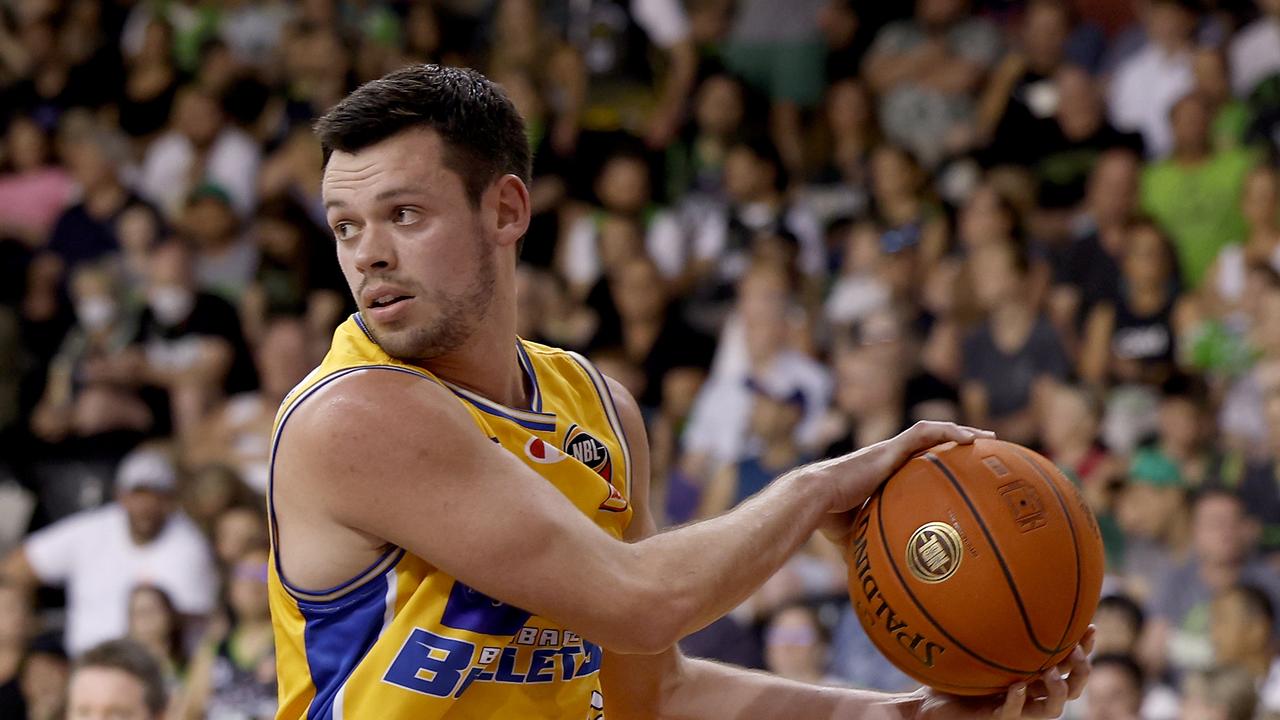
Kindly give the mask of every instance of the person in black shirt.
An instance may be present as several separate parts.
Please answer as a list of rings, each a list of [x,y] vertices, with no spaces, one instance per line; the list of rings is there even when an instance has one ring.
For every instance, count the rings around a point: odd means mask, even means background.
[[[155,247],[150,260],[146,295],[147,301],[133,345],[134,362],[144,383],[163,392],[155,401],[158,416],[169,415],[179,436],[195,427],[217,397],[256,389],[257,379],[251,354],[244,339],[237,311],[230,303],[216,296],[196,291],[193,277],[191,251],[178,241],[169,241]]]

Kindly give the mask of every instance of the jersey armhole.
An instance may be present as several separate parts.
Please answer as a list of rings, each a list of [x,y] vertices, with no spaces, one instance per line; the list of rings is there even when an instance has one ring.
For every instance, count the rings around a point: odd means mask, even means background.
[[[314,604],[333,602],[352,593],[382,575],[399,562],[405,553],[403,548],[392,546],[368,567],[348,580],[329,588],[317,590],[301,588],[289,582],[284,573],[281,558],[276,510],[274,504],[274,474],[276,455],[285,426],[294,411],[306,400],[322,388],[337,380],[360,371],[379,370],[399,372],[418,377],[431,382],[436,382],[432,377],[410,369],[393,365],[362,365],[338,370],[324,377],[301,393],[282,411],[272,437],[266,498],[268,509],[268,531],[276,574],[285,590],[297,601]]]

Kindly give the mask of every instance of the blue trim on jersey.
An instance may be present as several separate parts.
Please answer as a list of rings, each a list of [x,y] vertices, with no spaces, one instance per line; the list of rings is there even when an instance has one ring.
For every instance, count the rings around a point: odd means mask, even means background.
[[[343,604],[336,606],[298,601],[298,607],[305,621],[303,640],[310,677],[316,693],[307,711],[306,720],[333,720],[335,700],[342,686],[379,637],[386,617],[387,581],[395,582],[384,575],[377,576],[385,582],[378,583],[370,582],[345,598]]]
[[[554,432],[556,428],[555,422],[538,422],[519,418],[505,412],[498,406],[482,402],[454,391],[458,397],[485,413],[514,422],[525,428],[539,431]]]
[[[536,413],[542,413],[542,396],[540,392],[535,369],[521,341],[517,340],[517,348],[520,363],[530,380],[532,389],[531,410]]]
[[[358,311],[352,315],[352,317],[358,326],[367,338],[376,345],[378,344],[370,332],[365,325],[362,317]]]
[[[309,590],[295,586],[286,579],[283,571],[278,544],[278,526],[273,497],[274,483],[274,464],[285,425],[292,414],[303,402],[316,392],[333,381],[362,370],[387,370],[405,373],[431,381],[427,376],[401,367],[385,365],[367,365],[347,368],[337,371],[325,377],[309,388],[293,402],[281,418],[273,439],[270,457],[267,496],[271,534],[271,540],[274,552],[277,575],[286,589],[295,595],[314,596],[330,595],[347,589],[362,580],[366,580],[369,573],[380,564],[386,562],[389,557],[397,552],[403,553],[403,549],[395,547],[390,548],[368,567],[347,581],[328,589],[320,590]]]

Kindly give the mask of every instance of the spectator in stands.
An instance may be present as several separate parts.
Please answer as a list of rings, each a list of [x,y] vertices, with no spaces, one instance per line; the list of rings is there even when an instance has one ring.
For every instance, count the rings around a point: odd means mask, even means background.
[[[917,269],[922,272],[941,257],[947,245],[947,223],[941,207],[929,194],[927,176],[913,155],[902,147],[886,143],[876,148],[871,155],[870,164],[873,217],[884,230],[882,247],[886,253],[895,254],[905,251],[904,257],[918,254],[920,263]],[[919,275],[908,275],[907,280],[908,287],[919,280]]]
[[[826,0],[797,0],[783,5],[769,0],[742,0],[735,4],[732,19],[721,50],[724,64],[770,100],[769,120],[772,138],[789,172],[800,171],[803,154],[802,112],[818,104],[823,94],[825,49],[819,30],[819,13]]]
[[[51,228],[59,215],[72,199],[75,188],[72,176],[60,165],[55,163],[46,131],[32,116],[18,115],[10,121],[5,138],[3,167],[0,171],[0,235],[20,238],[27,246],[38,247],[44,243]]]
[[[133,342],[145,383],[163,390],[176,434],[182,436],[194,429],[216,399],[223,395],[252,390],[257,384],[251,359],[242,334],[238,316],[233,306],[223,299],[196,289],[191,251],[178,241],[167,241],[153,250],[148,269],[147,301]]]
[[[20,688],[20,672],[34,626],[31,594],[29,589],[11,581],[0,579],[0,716],[17,719],[26,718],[26,704]]]
[[[1254,720],[1258,699],[1257,689],[1248,673],[1236,668],[1216,668],[1211,670],[1191,674],[1183,683],[1184,697],[1180,720]]]
[[[1210,127],[1211,146],[1215,152],[1236,149],[1243,143],[1251,120],[1246,103],[1232,96],[1227,60],[1223,52],[1217,47],[1208,46],[1197,48],[1193,57],[1194,91],[1205,100],[1211,120]]]
[[[1140,605],[1129,596],[1113,594],[1101,598],[1092,622],[1097,628],[1097,640],[1093,651],[1097,657],[1116,654],[1131,656],[1136,651],[1145,621],[1145,615]]]
[[[621,260],[607,281],[610,303],[616,310],[616,318],[602,316],[588,347],[589,352],[614,349],[637,368],[642,376],[636,397],[641,407],[655,409],[667,403],[673,390],[666,385],[667,380],[685,370],[703,376],[710,365],[715,349],[715,339],[695,329],[684,318],[682,304],[675,301],[656,264],[645,255],[632,255]]]
[[[198,430],[191,435],[184,449],[184,460],[191,468],[217,464],[234,468],[242,481],[259,494],[266,494],[272,429],[276,413],[286,394],[297,385],[315,364],[308,350],[308,340],[304,324],[298,319],[282,318],[269,323],[256,352],[257,366],[261,384],[259,390],[234,394],[205,414]]]
[[[144,648],[129,640],[116,640],[101,644],[87,651],[77,662],[70,681],[67,700],[67,718],[118,718],[122,720],[162,720],[165,716],[167,697],[161,667]]]
[[[762,381],[749,378],[746,383],[752,394],[748,425],[750,449],[749,456],[733,464],[726,465],[717,472],[703,492],[700,515],[705,518],[714,517],[739,504],[765,487],[775,478],[801,464],[805,459],[796,443],[795,430],[804,414],[805,395],[799,387],[771,386]]]
[[[1178,465],[1157,450],[1144,447],[1133,454],[1128,469],[1128,480],[1117,499],[1116,516],[1124,537],[1121,569],[1125,578],[1125,593],[1148,605],[1154,601],[1159,585],[1175,565],[1183,560],[1188,531],[1185,498],[1186,488]]]
[[[789,197],[787,190],[787,176],[780,156],[773,144],[759,137],[738,141],[730,148],[725,165],[725,184],[727,203],[708,213],[698,225],[690,243],[690,275],[695,286],[694,303],[723,310],[723,304],[731,294],[735,283],[743,276],[756,254],[763,238],[788,233],[797,247],[800,269],[809,276],[816,276],[825,269],[824,245],[820,229],[812,213]],[[699,323],[705,329],[717,328],[719,323]]]
[[[1105,152],[1100,156],[1089,176],[1084,201],[1072,224],[1069,241],[1056,266],[1053,291],[1050,297],[1050,307],[1057,327],[1073,328],[1081,325],[1094,304],[1118,294],[1120,281],[1120,259],[1125,250],[1129,223],[1137,205],[1140,161],[1130,150],[1114,149]]]
[[[227,121],[219,100],[201,87],[187,86],[178,92],[174,105],[171,128],[150,144],[143,163],[140,189],[170,219],[178,218],[186,201],[194,189],[205,183],[213,183],[223,188],[238,216],[247,217],[254,207],[261,150],[251,137]]]
[[[1245,507],[1238,496],[1222,490],[1207,489],[1201,492],[1193,505],[1191,532],[1191,556],[1165,574],[1151,600],[1154,615],[1141,645],[1149,667],[1185,670],[1208,667],[1213,656],[1207,624],[1203,620],[1215,595],[1239,583],[1252,583],[1265,591],[1274,604],[1280,596],[1280,579],[1271,568],[1252,557],[1251,526],[1246,520]]]
[[[836,387],[834,402],[840,424],[835,437],[821,454],[827,458],[855,451],[891,437],[912,423],[907,395],[907,381],[910,368],[907,362],[902,328],[890,310],[882,310],[869,316],[850,332],[850,338],[836,350],[834,360]]]
[[[1120,259],[1121,281],[1118,294],[1095,303],[1086,322],[1079,372],[1082,379],[1099,387],[1110,383],[1158,386],[1170,378],[1175,371],[1179,337],[1188,332],[1190,307],[1179,302],[1177,264],[1173,247],[1158,225],[1150,221],[1140,220],[1129,225],[1125,251]]]
[[[1223,247],[1245,237],[1244,220],[1240,211],[1240,201],[1245,179],[1254,162],[1252,153],[1240,148],[1216,152],[1210,145],[1210,120],[1208,103],[1199,95],[1189,94],[1176,101],[1169,112],[1172,129],[1172,151],[1169,157],[1147,167],[1143,173],[1141,185],[1142,208],[1165,228],[1175,245],[1183,281],[1188,288],[1198,288],[1210,265]]]
[[[277,705],[273,633],[267,600],[267,549],[262,546],[254,546],[243,552],[229,569],[227,584],[229,618],[212,628],[192,660],[186,691],[181,698],[174,720],[195,720],[208,717],[235,717],[250,720],[269,720],[274,717]]]
[[[569,87],[575,88],[561,114],[574,123],[564,127],[553,142],[558,152],[565,153],[574,148],[579,129],[599,133],[626,130],[645,139],[650,148],[663,148],[674,137],[696,79],[697,59],[685,10],[677,0],[631,0],[624,4],[604,4],[599,0],[587,2],[551,2],[542,16],[571,54],[555,67],[566,72]],[[644,37],[658,52],[666,72],[659,72],[644,44],[636,40]],[[596,13],[611,12],[613,19],[607,24],[598,22]],[[578,149],[589,153],[592,148],[584,147]]]
[[[148,140],[165,128],[168,123],[180,81],[179,72],[174,61],[174,47],[173,28],[165,19],[156,17],[150,20],[144,27],[141,46],[137,53],[128,55],[126,59],[126,74],[121,97],[118,103],[120,128],[135,139]]]
[[[963,342],[964,369],[961,395],[967,424],[994,428],[1002,438],[1015,442],[1031,442],[1036,434],[1036,409],[1047,380],[1065,378],[1069,368],[1061,341],[1050,323],[1028,297],[1030,268],[1026,250],[1011,242],[984,245],[969,254],[968,268],[978,302],[986,316],[986,321],[970,332]]]
[[[1204,385],[1192,377],[1181,375],[1172,378],[1162,386],[1158,411],[1158,451],[1177,464],[1181,475],[1189,487],[1200,487],[1208,482],[1211,469],[1215,463],[1220,461],[1220,452],[1216,445],[1212,419],[1205,412],[1208,402]]]
[[[76,320],[50,366],[44,394],[31,416],[32,431],[43,440],[54,443],[70,438],[94,438],[115,445],[135,443],[155,423],[152,413],[138,393],[134,369],[126,351],[136,330],[136,311],[127,303],[119,281],[109,264],[97,263],[79,266],[72,274],[70,287]]]
[[[595,193],[601,204],[570,225],[561,248],[558,267],[577,297],[585,297],[601,276],[614,270],[619,260],[639,252],[649,255],[668,282],[683,274],[686,254],[685,238],[674,214],[653,204],[650,183],[649,167],[643,155],[633,152],[617,152],[604,162],[595,184]],[[640,242],[634,247],[627,236],[632,233],[638,234]],[[619,233],[608,230],[621,230],[622,239],[616,238]]]
[[[46,248],[69,270],[81,263],[97,260],[118,250],[119,242],[116,233],[116,222],[127,208],[142,202],[123,182],[121,172],[129,157],[128,143],[118,132],[99,125],[86,115],[70,114],[64,119],[62,151],[72,176],[81,188],[80,200],[61,213],[51,230]]]
[[[821,624],[813,608],[800,604],[792,604],[777,610],[765,625],[764,636],[765,669],[787,679],[814,684],[838,684],[839,680],[829,676],[825,669],[829,641],[828,634]]]
[[[176,224],[181,236],[193,248],[195,278],[198,288],[234,303],[240,301],[260,265],[258,248],[251,240],[240,232],[240,224],[233,211],[230,198],[224,189],[214,184],[203,184],[192,191]]]
[[[1234,242],[1222,248],[1206,278],[1206,288],[1213,304],[1213,310],[1221,317],[1235,320],[1232,316],[1242,311],[1241,304],[1244,296],[1248,264],[1262,264],[1280,273],[1280,177],[1280,171],[1268,164],[1259,164],[1250,171],[1245,179],[1240,201],[1241,213],[1247,227],[1241,242]]]
[[[1146,46],[1117,66],[1111,82],[1108,98],[1111,120],[1120,129],[1142,132],[1148,157],[1163,158],[1174,148],[1174,135],[1170,127],[1172,107],[1193,88],[1192,60],[1198,8],[1194,0],[1154,0],[1149,4],[1144,20]]]
[[[881,30],[865,58],[865,74],[872,88],[880,97],[880,124],[889,139],[906,147],[928,167],[933,168],[946,156],[969,145],[974,108],[973,96],[1000,55],[1001,41],[998,31],[987,20],[968,14],[968,0],[923,0],[917,3],[914,18],[890,24]]]
[[[265,515],[262,511],[262,502],[260,497],[254,497],[252,503],[241,502],[226,509],[218,515],[214,522],[212,534],[214,552],[220,567],[228,568],[249,549],[260,546],[267,541],[268,535]]]
[[[1262,447],[1246,459],[1238,493],[1244,501],[1250,517],[1260,525],[1259,550],[1273,558],[1280,557],[1280,492],[1276,489],[1280,480],[1280,369],[1273,360],[1260,368],[1262,399],[1268,433]],[[1280,291],[1272,290],[1272,295],[1280,295]]]
[[[224,465],[213,464],[193,467],[190,471],[182,492],[181,507],[208,538],[213,536],[215,523],[225,510],[236,505],[249,506],[256,504],[257,499],[241,480],[234,469]],[[183,461],[190,464],[190,460]]]
[[[1138,720],[1143,701],[1144,681],[1142,670],[1132,657],[1124,654],[1099,654],[1092,658],[1093,668],[1085,699],[1087,707],[1084,720]]]
[[[1096,514],[1108,513],[1112,510],[1110,494],[1111,483],[1118,470],[1116,461],[1099,441],[1100,421],[1100,407],[1096,396],[1083,386],[1064,384],[1054,384],[1047,389],[1039,424],[1044,453],[1082,488],[1085,497]]]
[[[180,686],[186,671],[186,659],[183,622],[168,593],[160,587],[149,584],[142,584],[135,587],[130,594],[128,604],[128,624],[127,637],[146,649],[160,665],[168,688],[173,691]]]
[[[687,465],[694,477],[705,478],[722,464],[733,463],[745,458],[748,421],[751,393],[745,379],[753,376],[758,382],[799,387],[805,396],[805,414],[796,431],[800,447],[808,452],[820,441],[820,422],[826,411],[831,393],[831,382],[827,369],[809,357],[791,348],[787,342],[788,312],[794,297],[786,275],[771,266],[755,266],[742,278],[737,300],[736,316],[722,337],[710,376],[695,400],[684,434]]]
[[[1230,44],[1230,66],[1232,70],[1232,89],[1237,96],[1246,97],[1253,92],[1260,82],[1280,71],[1280,3],[1276,0],[1256,0],[1261,16],[1239,31]]]
[[[127,630],[129,597],[134,586],[145,579],[168,591],[182,614],[197,617],[212,610],[216,592],[216,577],[209,547],[191,521],[173,506],[178,475],[164,450],[146,446],[125,457],[116,476],[117,502],[74,515],[31,535],[23,545],[5,559],[4,572],[11,581],[29,586],[37,583],[67,586],[68,603],[66,648],[76,656],[101,640],[123,636]]]
[[[1275,628],[1275,611],[1270,598],[1264,590],[1246,584],[1234,586],[1218,594],[1210,606],[1210,635],[1215,663],[1221,666],[1230,666],[1245,670],[1260,688],[1269,680],[1280,680],[1280,661],[1275,660],[1274,644]]]
[[[65,704],[71,669],[69,660],[59,641],[50,634],[36,637],[28,648],[20,673],[20,684],[27,711],[26,720],[61,720],[67,716]]]
[[[694,96],[692,114],[687,130],[672,143],[666,154],[666,196],[671,202],[684,198],[686,202],[721,198],[724,190],[724,166],[730,147],[744,125],[747,109],[746,91],[740,80],[725,71],[710,75],[701,81]]]
[[[879,130],[876,124],[874,104],[865,83],[855,77],[847,77],[836,81],[828,88],[816,142],[812,143],[811,153],[816,156],[810,164],[816,166],[804,191],[805,199],[814,209],[823,225],[828,227],[836,220],[864,216],[869,207],[870,157],[879,141]]]
[[[311,221],[301,205],[286,197],[263,202],[257,210],[251,232],[258,249],[255,275],[240,303],[246,338],[256,345],[262,341],[264,331],[273,319],[282,316],[304,319],[309,341],[321,340],[326,350],[333,327],[340,321],[348,301],[349,290],[332,256],[332,249],[328,241]]]

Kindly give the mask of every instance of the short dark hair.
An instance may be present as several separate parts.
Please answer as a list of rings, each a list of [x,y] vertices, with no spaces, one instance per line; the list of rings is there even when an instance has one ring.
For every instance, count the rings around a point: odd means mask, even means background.
[[[1097,612],[1108,610],[1115,611],[1123,615],[1134,630],[1135,635],[1140,634],[1145,624],[1145,613],[1139,604],[1127,595],[1117,594],[1103,597],[1099,602]]]
[[[412,127],[428,128],[439,134],[445,146],[444,164],[461,178],[471,203],[475,206],[486,188],[499,176],[512,173],[528,184],[531,176],[531,153],[523,119],[502,89],[480,73],[470,69],[427,64],[407,66],[360,86],[320,118],[314,126],[327,162],[334,151],[356,152]]]
[[[1239,596],[1245,605],[1246,611],[1256,618],[1264,621],[1268,628],[1272,628],[1276,620],[1274,606],[1268,594],[1258,586],[1250,583],[1241,583],[1228,590],[1226,594],[1233,594]]]
[[[106,642],[93,647],[80,657],[75,665],[75,671],[91,668],[111,669],[123,672],[137,679],[144,686],[144,700],[150,713],[158,717],[164,712],[167,702],[164,676],[160,664],[144,647],[134,641],[126,639],[119,639]]]
[[[1140,695],[1143,690],[1145,681],[1143,672],[1140,666],[1131,655],[1120,653],[1106,653],[1092,659],[1092,666],[1095,671],[1105,667],[1112,667],[1119,670],[1128,677]]]

